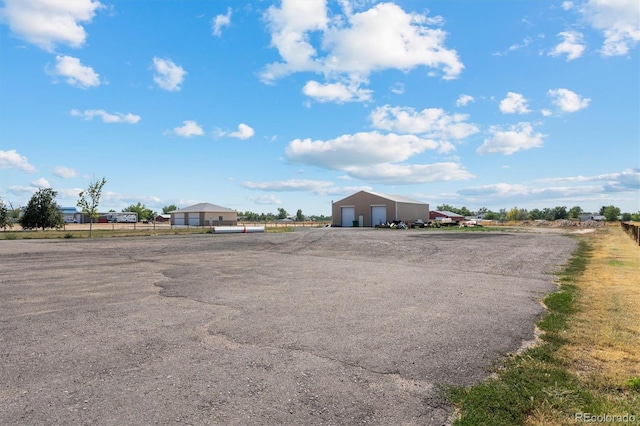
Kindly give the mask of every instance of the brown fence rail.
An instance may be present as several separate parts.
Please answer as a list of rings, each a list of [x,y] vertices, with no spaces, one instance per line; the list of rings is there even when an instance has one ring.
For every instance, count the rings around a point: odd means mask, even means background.
[[[621,225],[624,230],[631,236],[638,245],[640,245],[640,223],[634,222],[633,223],[627,222],[621,222]]]

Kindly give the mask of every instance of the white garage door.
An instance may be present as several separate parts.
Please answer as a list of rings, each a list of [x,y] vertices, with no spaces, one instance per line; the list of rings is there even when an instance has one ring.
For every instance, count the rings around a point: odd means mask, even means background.
[[[374,227],[377,225],[383,224],[387,222],[386,211],[386,206],[372,206],[371,209],[371,215],[372,221],[371,226]]]
[[[199,214],[195,213],[196,214],[189,214],[188,223],[189,226],[200,226],[200,220]]]
[[[178,213],[174,214],[174,225],[179,226],[184,226],[185,224],[185,222],[184,213],[182,213],[176,214]]]
[[[353,221],[355,221],[355,207],[341,207],[341,223],[342,227],[353,227]]]

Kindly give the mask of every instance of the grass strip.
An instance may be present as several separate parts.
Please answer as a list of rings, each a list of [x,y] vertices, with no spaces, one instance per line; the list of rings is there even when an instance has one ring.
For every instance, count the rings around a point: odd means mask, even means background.
[[[510,356],[491,378],[471,387],[451,387],[444,391],[455,406],[457,415],[453,425],[492,425],[524,425],[580,424],[579,413],[618,415],[614,420],[630,420],[640,421],[640,398],[638,392],[638,379],[633,377],[617,387],[614,397],[606,390],[595,387],[584,380],[568,365],[565,356],[559,351],[572,344],[570,340],[572,321],[579,307],[576,302],[581,296],[580,283],[593,255],[594,249],[591,239],[582,237],[567,264],[559,274],[559,290],[547,296],[543,301],[549,312],[537,325],[542,330],[541,343],[516,355]]]

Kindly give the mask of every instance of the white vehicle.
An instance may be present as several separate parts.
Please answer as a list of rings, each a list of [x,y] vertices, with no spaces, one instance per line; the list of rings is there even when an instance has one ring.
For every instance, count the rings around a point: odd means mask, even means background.
[[[469,220],[469,221],[462,222],[460,226],[463,227],[482,227],[482,225],[476,220]]]

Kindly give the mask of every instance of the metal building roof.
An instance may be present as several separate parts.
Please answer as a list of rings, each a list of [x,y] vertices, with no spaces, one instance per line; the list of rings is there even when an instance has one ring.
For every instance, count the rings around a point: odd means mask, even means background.
[[[236,210],[209,203],[199,203],[197,204],[180,209],[170,212],[171,213],[179,213],[200,212],[236,212]]]

